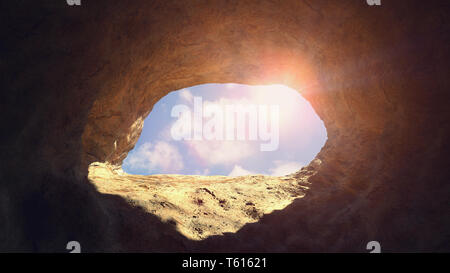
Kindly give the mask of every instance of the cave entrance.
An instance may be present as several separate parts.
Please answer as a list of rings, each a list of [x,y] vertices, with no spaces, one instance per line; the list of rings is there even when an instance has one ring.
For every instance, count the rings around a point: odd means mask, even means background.
[[[164,221],[174,224],[180,232],[190,239],[198,240],[227,232],[236,232],[246,223],[258,221],[263,215],[284,208],[295,199],[303,197],[309,187],[308,178],[315,172],[305,167],[313,160],[326,141],[327,135],[324,125],[311,106],[298,92],[284,85],[267,85],[255,86],[229,83],[225,84],[204,84],[171,92],[157,102],[146,119],[140,136],[133,150],[129,152],[121,167],[112,168],[105,163],[93,163],[90,168],[89,177],[101,192],[120,195],[159,217]]]
[[[157,174],[216,175],[234,176],[256,174],[278,176],[290,174],[307,165],[314,158],[326,141],[326,128],[311,106],[297,91],[282,85],[253,86],[238,84],[204,84],[171,92],[156,103],[145,121],[141,135],[133,150],[129,152],[122,166],[125,173],[146,175]]]

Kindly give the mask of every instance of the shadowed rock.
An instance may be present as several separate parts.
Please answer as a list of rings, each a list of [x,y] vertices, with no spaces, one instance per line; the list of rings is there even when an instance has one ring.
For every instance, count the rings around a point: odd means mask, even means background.
[[[84,1],[81,7],[70,7],[63,1],[11,1],[2,5],[0,55],[2,116],[0,183],[0,251],[65,251],[67,241],[78,240],[84,251],[321,251],[365,251],[367,241],[379,240],[383,251],[449,251],[450,226],[449,141],[449,42],[448,5],[443,1],[384,1],[380,7],[369,6],[363,1],[255,1],[141,1]],[[258,222],[245,224],[237,233],[212,236],[200,241],[185,239],[171,222],[167,223],[117,195],[102,194],[87,180],[88,166],[94,162],[105,162],[118,167],[139,138],[143,120],[156,102],[170,91],[204,83],[230,83],[250,84],[285,84],[299,91],[309,100],[327,128],[328,141],[317,157],[323,164],[309,167],[317,173],[308,180],[312,184],[304,198],[298,199],[282,210],[263,216]]]

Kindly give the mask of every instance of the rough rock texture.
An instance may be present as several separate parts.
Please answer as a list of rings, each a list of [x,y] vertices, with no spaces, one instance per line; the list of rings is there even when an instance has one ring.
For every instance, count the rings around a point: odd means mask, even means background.
[[[64,251],[67,240],[81,241],[84,251],[363,251],[369,240],[379,240],[383,251],[450,251],[450,194],[449,141],[449,44],[448,3],[444,1],[383,1],[380,7],[368,6],[363,0],[341,1],[143,1],[84,1],[80,7],[68,7],[64,1],[10,1],[1,4],[0,29],[1,123],[4,127],[0,143],[3,160],[0,169],[0,251]],[[87,178],[89,163],[97,161],[119,165],[138,138],[143,119],[149,112],[153,104],[170,91],[198,84],[212,82],[254,84],[282,83],[299,90],[311,103],[327,127],[328,141],[317,157],[322,161],[316,175],[310,178],[312,185],[306,196],[295,201],[283,210],[274,212],[232,234],[211,237],[200,242],[187,240],[166,223],[138,208],[132,206],[119,196],[99,193]]]
[[[257,222],[264,214],[283,209],[295,199],[304,197],[310,185],[307,179],[317,172],[305,168],[293,174],[282,177],[276,177],[260,175],[239,176],[239,177],[187,175],[134,175],[128,174],[108,164],[95,162],[89,166],[89,179],[97,188],[99,192],[107,194],[118,195],[125,199],[131,206],[140,207],[148,213],[155,215],[164,222],[174,225],[177,231],[189,239],[196,240],[201,240],[214,235],[236,232],[246,224]]]

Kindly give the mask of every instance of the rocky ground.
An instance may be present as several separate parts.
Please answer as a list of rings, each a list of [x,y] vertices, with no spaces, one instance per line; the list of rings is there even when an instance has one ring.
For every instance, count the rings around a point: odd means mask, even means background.
[[[256,222],[264,215],[284,208],[295,199],[304,197],[309,185],[308,178],[315,173],[304,169],[294,174],[282,177],[271,177],[260,175],[255,175],[236,177],[216,176],[180,175],[132,175],[125,173],[120,169],[107,164],[95,162],[89,167],[89,178],[101,193],[118,195],[124,198],[130,205],[142,207],[146,211],[159,217],[162,221],[175,225],[177,230],[189,239],[201,240],[213,235],[218,235],[230,232],[235,232],[248,223]]]

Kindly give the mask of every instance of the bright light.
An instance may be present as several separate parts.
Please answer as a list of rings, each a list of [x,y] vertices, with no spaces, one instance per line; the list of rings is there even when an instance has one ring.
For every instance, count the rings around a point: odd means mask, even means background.
[[[129,173],[142,174],[175,173],[188,174],[228,175],[245,174],[286,175],[308,164],[320,150],[326,140],[326,129],[308,102],[296,91],[286,86],[277,84],[254,86],[229,83],[231,84],[209,84],[196,86],[172,92],[157,103],[148,117],[146,118],[142,134],[134,150],[129,153],[123,165],[124,170]],[[268,111],[269,118],[267,130],[262,130],[261,122],[264,117],[259,110],[251,119],[251,114],[241,115],[246,124],[240,123],[241,127],[237,126],[239,114],[233,117],[234,123],[230,125],[222,116],[226,115],[226,107],[231,105],[238,106],[256,105],[258,110],[265,106],[277,106],[279,110],[279,117],[271,119],[273,112]],[[217,106],[216,115],[206,116],[204,111],[211,105]],[[174,128],[183,132],[182,136],[174,137]],[[244,138],[238,138],[239,133],[242,128],[246,129]],[[208,126],[217,114],[214,126]],[[261,149],[262,145],[269,146],[273,149]],[[227,138],[227,133],[232,134],[234,138]],[[208,138],[208,127],[211,131]],[[231,128],[232,132],[226,130]]]

